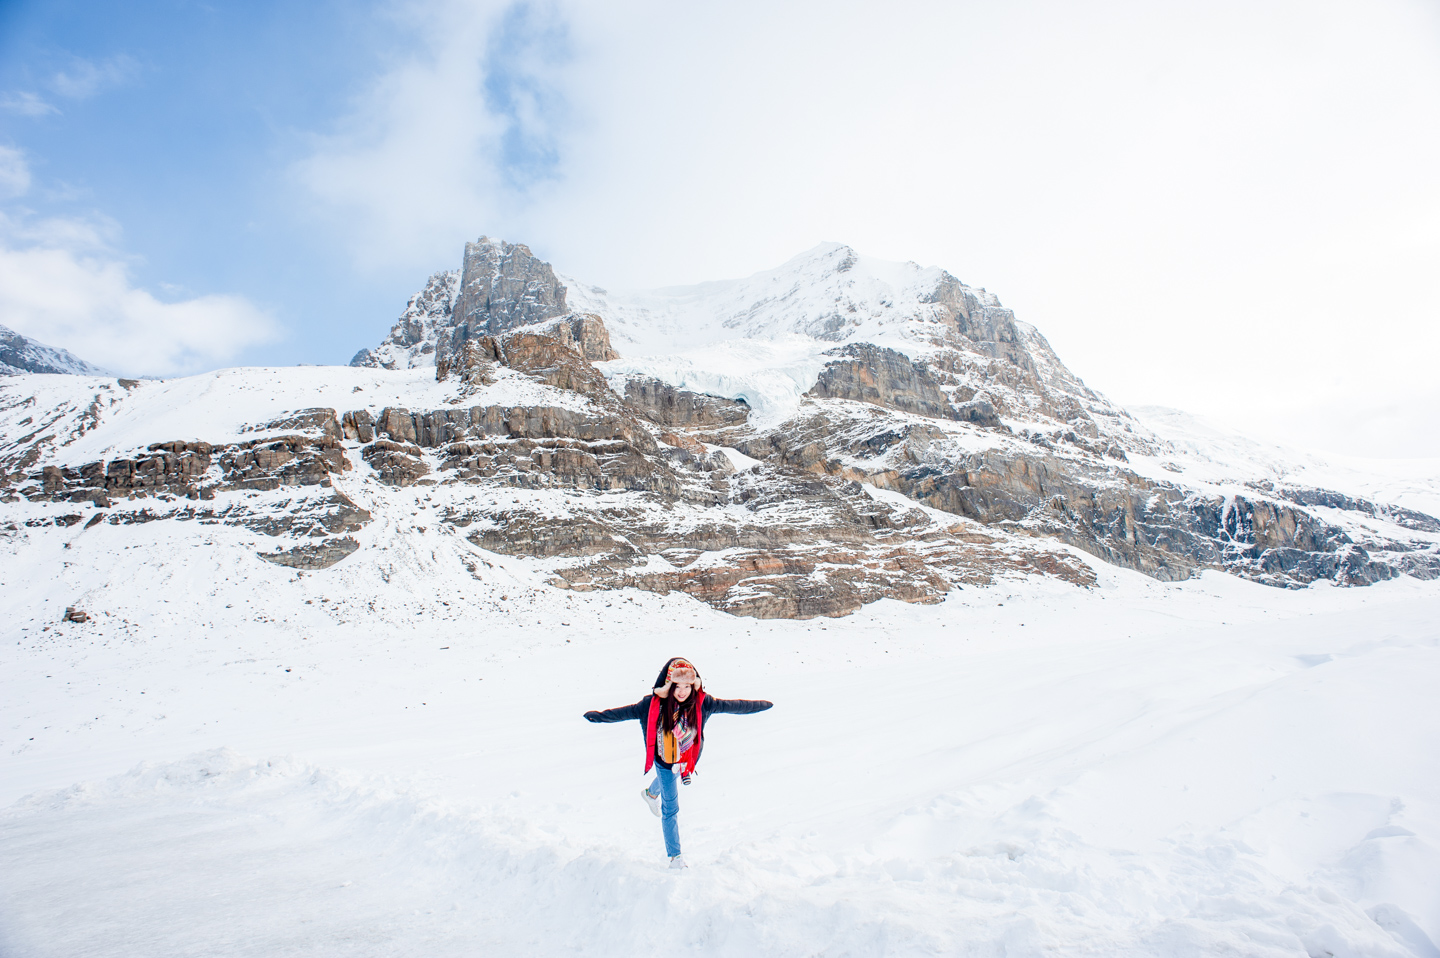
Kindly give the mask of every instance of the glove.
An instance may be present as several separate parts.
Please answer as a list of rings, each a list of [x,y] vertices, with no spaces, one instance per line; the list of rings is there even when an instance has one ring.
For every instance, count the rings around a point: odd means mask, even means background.
[[[681,774],[681,778],[682,784],[687,785],[691,784],[691,779],[692,777],[690,772],[685,772]]]
[[[598,723],[602,721],[601,712],[593,710],[585,712],[583,717],[588,721],[594,723]]]

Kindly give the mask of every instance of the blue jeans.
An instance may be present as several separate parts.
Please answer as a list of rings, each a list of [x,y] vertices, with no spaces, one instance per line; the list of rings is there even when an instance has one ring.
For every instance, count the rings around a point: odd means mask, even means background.
[[[678,824],[678,801],[677,776],[673,771],[656,766],[656,779],[647,787],[647,792],[653,796],[658,794],[661,799],[662,819],[662,831],[668,856],[673,857],[681,853]]]

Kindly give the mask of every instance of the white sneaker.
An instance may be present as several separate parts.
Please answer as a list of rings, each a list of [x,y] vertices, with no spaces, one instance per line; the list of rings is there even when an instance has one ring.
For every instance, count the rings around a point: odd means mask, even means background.
[[[669,868],[674,869],[684,869],[688,867],[682,856],[678,854],[669,858]]]
[[[661,812],[660,801],[658,797],[654,796],[646,789],[642,789],[642,797],[650,810],[656,817],[661,817]]]

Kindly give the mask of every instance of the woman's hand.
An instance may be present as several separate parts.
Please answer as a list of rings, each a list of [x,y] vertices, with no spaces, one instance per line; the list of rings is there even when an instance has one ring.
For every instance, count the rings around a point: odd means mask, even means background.
[[[592,723],[596,723],[602,721],[601,714],[599,711],[592,710],[584,713],[584,718]]]

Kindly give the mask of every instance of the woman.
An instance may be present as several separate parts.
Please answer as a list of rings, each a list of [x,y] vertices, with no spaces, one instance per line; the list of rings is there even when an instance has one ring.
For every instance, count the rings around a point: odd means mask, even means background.
[[[655,779],[641,793],[651,812],[662,818],[662,830],[671,868],[684,868],[678,832],[678,795],[675,778],[688,785],[703,747],[704,725],[714,713],[746,714],[770,709],[773,703],[759,700],[728,700],[709,697],[703,692],[701,680],[693,665],[684,658],[669,659],[660,672],[651,693],[636,704],[602,711],[588,711],[583,715],[589,722],[604,723],[637,720],[642,723],[646,750],[645,772],[656,769]]]

